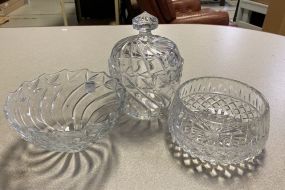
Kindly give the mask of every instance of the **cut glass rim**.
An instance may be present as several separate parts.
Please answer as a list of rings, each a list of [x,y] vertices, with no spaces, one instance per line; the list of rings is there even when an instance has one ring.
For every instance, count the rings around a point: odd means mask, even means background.
[[[84,69],[73,70],[67,69],[63,69],[59,71],[50,73],[44,73],[40,74],[37,78],[30,80],[26,80],[21,83],[16,90],[10,91],[8,94],[8,96],[15,93],[22,87],[26,84],[29,83],[33,82],[45,76],[50,76],[64,72],[68,72],[72,73],[85,71],[88,72],[96,74],[102,74],[108,77],[108,78],[118,80],[112,77],[104,71],[100,71],[98,72],[92,71],[86,68],[82,68]],[[122,86],[119,82],[118,84],[121,86]],[[86,81],[88,81],[87,79]]]
[[[233,79],[224,77],[210,76],[205,76],[201,77],[198,77],[190,79],[184,82],[179,86],[175,95],[176,96],[178,100],[188,112],[193,113],[196,115],[196,113],[187,107],[184,103],[180,97],[181,97],[181,91],[185,86],[194,81],[203,80],[203,79],[207,79],[211,80],[212,79],[216,79],[228,81],[240,84],[240,85],[244,85],[245,87],[250,89],[256,93],[262,100],[264,104],[264,109],[262,113],[257,117],[247,122],[240,122],[243,123],[251,123],[255,122],[261,118],[263,118],[267,115],[269,115],[270,109],[269,103],[268,102],[264,95],[258,90],[255,88],[243,82]],[[215,93],[218,94],[224,95],[223,93]],[[236,98],[238,97],[233,97]]]
[[[22,126],[18,126],[18,124],[12,121],[9,115],[10,110],[8,105],[9,99],[10,98],[15,94],[26,84],[32,83],[33,82],[42,78],[42,77],[55,75],[64,72],[74,73],[79,72],[90,72],[88,73],[97,75],[101,74],[105,76],[110,80],[115,80],[117,85],[119,85],[121,89],[125,91],[125,89],[118,79],[112,77],[104,71],[100,71],[98,72],[92,71],[86,68],[82,68],[84,69],[73,70],[67,69],[63,69],[59,71],[51,73],[44,73],[39,75],[39,76],[34,79],[30,80],[26,80],[21,83],[16,90],[12,91],[9,92],[5,101],[4,108],[3,107],[4,114],[10,125],[14,127],[13,128],[21,127]],[[74,131],[64,131],[56,130],[55,133],[72,134],[81,133],[82,130]],[[36,130],[37,132],[41,133],[45,133],[47,132]],[[82,83],[87,82],[88,80],[86,77],[84,82],[83,80]]]

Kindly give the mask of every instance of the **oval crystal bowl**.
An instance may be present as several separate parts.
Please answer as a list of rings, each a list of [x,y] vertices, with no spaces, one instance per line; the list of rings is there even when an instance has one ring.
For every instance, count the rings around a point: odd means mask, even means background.
[[[169,120],[168,120],[170,132],[173,138],[185,151],[198,158],[213,163],[229,164],[240,163],[246,160],[254,157],[261,153],[264,148],[269,132],[269,104],[261,93],[252,87],[244,83],[230,79],[215,77],[203,77],[193,79],[186,82],[181,85],[176,93],[170,109]]]
[[[43,74],[34,80],[25,82],[15,91],[8,95],[4,109],[5,114],[12,127],[26,140],[45,149],[63,152],[74,152],[79,151],[85,148],[90,144],[95,142],[107,133],[115,124],[121,111],[124,98],[124,89],[117,80],[110,77],[105,72],[92,72],[86,69],[73,71],[63,70],[57,73],[51,74]]]

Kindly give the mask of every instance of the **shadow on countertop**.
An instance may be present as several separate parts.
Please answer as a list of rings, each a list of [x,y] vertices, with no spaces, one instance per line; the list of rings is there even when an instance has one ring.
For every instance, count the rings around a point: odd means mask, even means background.
[[[249,160],[242,163],[236,164],[212,164],[206,161],[203,161],[198,158],[193,157],[188,153],[183,150],[177,143],[173,142],[172,138],[169,132],[165,134],[166,144],[172,157],[181,167],[181,168],[186,170],[186,172],[191,174],[198,179],[202,177],[207,179],[212,182],[217,182],[223,184],[229,184],[247,179],[251,176],[258,174],[258,169],[264,165],[265,151],[264,149],[261,154]]]
[[[92,190],[96,188],[96,190],[103,189],[112,172],[119,166],[119,157],[116,145],[116,138],[120,138],[129,141],[134,144],[148,141],[151,138],[163,132],[163,125],[161,120],[143,121],[133,119],[127,116],[122,116],[118,125],[110,134],[81,152],[71,153],[56,152],[44,150],[24,140],[19,139],[4,151],[0,155],[4,155],[0,160],[0,190],[48,190],[52,189],[71,190]]]
[[[165,126],[165,121],[161,119],[149,120],[141,120],[135,119],[127,115],[123,115],[120,119],[120,120],[117,127],[113,130],[112,134],[118,138],[124,138],[132,142],[133,143],[140,143],[144,141],[146,141],[155,136],[158,134],[162,133]]]
[[[110,175],[113,169],[115,169],[118,163],[117,162],[116,149],[113,144],[110,137],[108,137],[100,140],[99,142],[80,152],[72,153],[50,152],[37,147],[23,140],[19,140],[9,148],[1,155],[6,155],[1,159],[0,168],[0,190],[6,190],[43,189],[63,189],[86,190],[103,187],[106,181]]]

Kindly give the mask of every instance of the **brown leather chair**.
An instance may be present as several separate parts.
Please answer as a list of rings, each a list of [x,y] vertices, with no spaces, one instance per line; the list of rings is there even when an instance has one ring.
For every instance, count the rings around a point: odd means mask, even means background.
[[[229,25],[229,16],[227,12],[223,11],[216,11],[208,8],[202,9],[201,8],[200,0],[139,0],[137,1],[139,8],[140,6],[141,11],[146,11],[158,18],[160,23],[190,24],[204,24],[225,25]]]

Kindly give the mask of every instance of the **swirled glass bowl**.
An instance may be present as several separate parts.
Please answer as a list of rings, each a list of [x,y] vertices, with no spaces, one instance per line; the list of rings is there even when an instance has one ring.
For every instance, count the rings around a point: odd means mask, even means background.
[[[73,71],[64,70],[53,74],[43,74],[34,80],[25,82],[15,91],[8,95],[4,109],[5,114],[11,125],[24,139],[45,149],[64,152],[74,152],[79,151],[85,148],[90,144],[96,141],[106,133],[114,126],[121,111],[124,98],[124,89],[117,80],[110,77],[105,72],[92,72],[88,70],[79,70]]]
[[[176,93],[169,112],[169,125],[171,134],[174,140],[187,152],[193,156],[212,163],[231,164],[238,163],[256,156],[264,149],[265,143],[268,137],[269,131],[269,104],[260,92],[244,83],[230,79],[214,77],[203,77],[190,80],[181,85]]]

